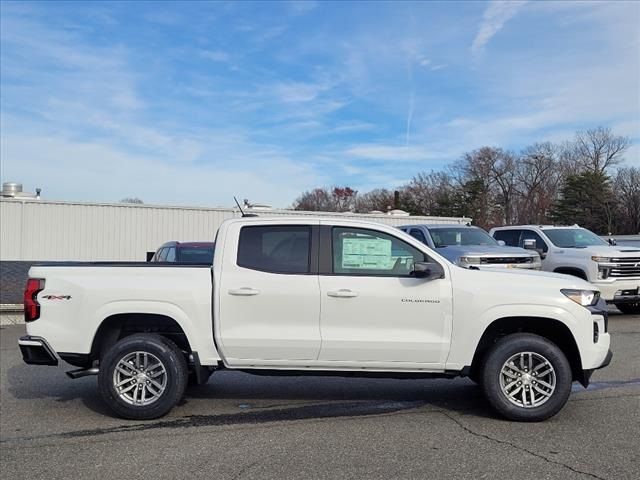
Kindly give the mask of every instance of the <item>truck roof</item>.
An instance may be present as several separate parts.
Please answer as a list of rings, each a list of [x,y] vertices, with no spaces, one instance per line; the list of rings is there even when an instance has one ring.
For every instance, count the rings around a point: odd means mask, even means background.
[[[422,227],[426,227],[428,229],[432,229],[455,228],[473,228],[480,229],[480,227],[472,225],[464,224],[411,224],[407,225],[403,225],[398,227],[399,228]]]
[[[583,228],[576,224],[572,225],[543,225],[527,224],[525,225],[512,225],[508,226],[494,227],[495,230],[502,229],[516,229],[529,228],[550,229],[555,229],[578,228]]]

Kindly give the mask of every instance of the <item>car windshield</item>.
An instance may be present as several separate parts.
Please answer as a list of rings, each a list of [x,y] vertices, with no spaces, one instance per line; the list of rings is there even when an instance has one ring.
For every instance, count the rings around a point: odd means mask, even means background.
[[[591,231],[581,228],[562,228],[560,229],[545,229],[544,232],[555,246],[563,248],[585,248],[591,246],[599,246],[608,245],[608,243],[603,240]]]
[[[211,264],[213,260],[214,247],[188,247],[184,248],[180,248],[178,261],[182,263],[207,264]]]
[[[451,228],[443,228],[431,229],[430,234],[436,248],[459,245],[461,246],[484,245],[489,245],[493,246],[498,245],[497,241],[482,230],[478,228],[464,227],[453,227]]]

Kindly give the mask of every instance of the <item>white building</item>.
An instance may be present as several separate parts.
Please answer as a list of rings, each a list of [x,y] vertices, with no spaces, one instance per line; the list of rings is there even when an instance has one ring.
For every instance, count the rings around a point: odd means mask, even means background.
[[[0,198],[0,261],[145,261],[147,251],[155,251],[159,245],[169,240],[186,241],[212,241],[220,224],[226,219],[240,216],[239,208],[212,208],[163,206],[122,203],[89,203],[54,201],[16,197],[12,198]],[[470,218],[458,218],[411,216],[397,212],[393,214],[364,214],[311,212],[257,208],[249,211],[264,216],[288,215],[344,217],[364,219],[394,225],[426,223],[445,223],[460,224],[469,222]]]

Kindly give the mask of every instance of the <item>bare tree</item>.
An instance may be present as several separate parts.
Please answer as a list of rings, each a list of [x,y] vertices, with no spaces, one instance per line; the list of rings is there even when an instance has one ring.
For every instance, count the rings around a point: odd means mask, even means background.
[[[498,191],[498,196],[497,201],[503,213],[500,224],[511,224],[514,220],[514,208],[515,198],[517,191],[516,187],[517,171],[517,162],[515,156],[511,153],[498,150],[495,160],[491,166],[491,173],[495,186]]]
[[[357,192],[349,187],[333,187],[331,188],[318,188],[302,193],[294,203],[293,208],[296,210],[337,212],[354,211],[355,207]]]
[[[636,234],[640,233],[640,169],[636,167],[627,167],[618,170],[614,183],[614,191],[617,199],[619,216],[618,221],[618,233],[625,234]]]
[[[517,188],[516,223],[546,223],[547,215],[557,197],[563,176],[562,160],[563,148],[549,142],[545,142],[532,145],[524,149],[518,162],[517,175]]]
[[[599,127],[585,131],[577,132],[574,142],[575,157],[582,164],[585,169],[595,172],[606,173],[607,169],[621,163],[623,159],[622,157],[624,153],[630,145],[630,141],[627,137],[614,135],[609,128]]]
[[[451,210],[455,210],[455,200],[454,198],[456,190],[452,177],[447,172],[440,172],[433,171],[417,173],[409,182],[400,188],[400,207],[405,210],[413,214],[424,215],[440,215],[447,216],[454,215]]]
[[[394,193],[391,191],[383,188],[379,188],[358,196],[356,200],[356,212],[365,213],[372,211],[378,211],[385,212],[394,207]]]

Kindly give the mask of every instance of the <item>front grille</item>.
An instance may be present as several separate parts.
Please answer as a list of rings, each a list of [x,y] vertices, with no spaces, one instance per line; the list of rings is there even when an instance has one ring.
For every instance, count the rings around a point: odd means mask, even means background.
[[[612,258],[611,261],[612,265],[609,272],[609,277],[624,278],[629,278],[640,277],[640,257],[635,258]]]
[[[533,260],[532,257],[491,257],[489,258],[481,258],[481,264],[515,264],[532,263]]]

